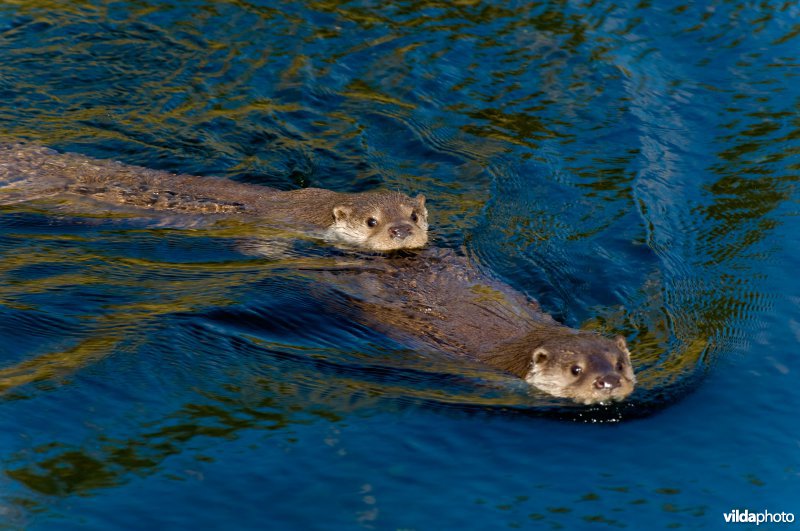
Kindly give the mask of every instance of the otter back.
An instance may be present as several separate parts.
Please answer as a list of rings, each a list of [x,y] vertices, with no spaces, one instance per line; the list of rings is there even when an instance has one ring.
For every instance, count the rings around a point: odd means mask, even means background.
[[[568,398],[584,404],[622,399],[632,392],[635,381],[627,348],[622,337],[612,340],[591,332],[581,331],[564,326],[542,311],[539,305],[508,285],[486,276],[472,266],[467,259],[449,250],[428,249],[414,256],[367,262],[361,266],[332,273],[330,280],[351,297],[354,306],[358,309],[357,318],[392,337],[468,357],[523,378],[533,386],[552,395]]]
[[[86,196],[102,202],[132,206],[138,208],[189,213],[213,213],[250,217],[310,233],[334,242],[370,250],[388,250],[423,247],[427,242],[427,213],[424,196],[420,195],[413,199],[399,192],[383,191],[349,194],[314,188],[286,191],[219,178],[172,174],[112,161],[92,159],[78,154],[63,154],[44,147],[21,144],[0,144],[0,203],[29,201],[45,197],[72,195]]]

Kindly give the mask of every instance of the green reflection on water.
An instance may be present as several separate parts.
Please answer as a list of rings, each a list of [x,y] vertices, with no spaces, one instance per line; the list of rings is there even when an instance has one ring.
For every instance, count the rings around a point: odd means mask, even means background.
[[[247,389],[228,384],[224,394],[204,392],[200,398],[203,402],[183,404],[177,411],[154,423],[144,424],[145,431],[134,438],[118,439],[100,434],[92,445],[92,449],[67,447],[59,443],[44,444],[19,453],[10,459],[11,465],[5,472],[35,492],[46,495],[64,496],[89,493],[93,490],[121,484],[132,479],[130,474],[141,475],[155,473],[167,457],[191,451],[202,438],[234,439],[244,430],[282,431],[285,439],[290,442],[296,439],[290,427],[320,422],[339,423],[344,418],[321,403],[310,403],[305,407],[297,406],[303,401],[296,386],[264,379],[252,382],[255,388]],[[194,457],[197,461],[210,461],[210,457],[201,454]],[[27,463],[22,466],[14,467],[17,462]]]

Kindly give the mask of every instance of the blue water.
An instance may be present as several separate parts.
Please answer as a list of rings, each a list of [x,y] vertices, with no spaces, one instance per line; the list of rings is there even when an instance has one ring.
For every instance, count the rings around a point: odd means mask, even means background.
[[[520,405],[519,388],[487,386],[498,374],[431,352],[417,352],[331,310],[326,293],[296,264],[341,253],[310,241],[297,246],[293,263],[243,253],[236,226],[199,226],[62,205],[20,203],[0,209],[0,521],[11,529],[266,529],[724,528],[723,514],[733,509],[800,513],[800,357],[800,194],[800,8],[793,3],[563,2],[464,2],[11,2],[0,5],[0,137],[176,172],[219,176],[286,189],[310,185],[355,192],[382,186],[427,195],[435,245],[463,250],[487,271],[540,301],[546,310],[570,325],[626,335],[641,384],[620,417],[545,415]]]

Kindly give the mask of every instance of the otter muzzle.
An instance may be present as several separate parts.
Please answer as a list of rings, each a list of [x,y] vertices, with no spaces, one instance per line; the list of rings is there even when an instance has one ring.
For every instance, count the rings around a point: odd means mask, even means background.
[[[408,237],[412,234],[413,230],[412,225],[404,224],[401,224],[392,226],[388,229],[389,235],[394,239],[404,239]]]
[[[594,387],[601,390],[611,390],[620,387],[620,377],[616,375],[612,374],[608,374],[598,377],[594,382]]]

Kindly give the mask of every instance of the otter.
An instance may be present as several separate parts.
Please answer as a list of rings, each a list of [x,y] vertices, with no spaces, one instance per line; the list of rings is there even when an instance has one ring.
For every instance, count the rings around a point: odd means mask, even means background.
[[[188,213],[204,213],[225,214],[256,218],[299,230],[338,244],[374,251],[421,248],[428,242],[428,214],[422,193],[413,198],[396,191],[375,191],[359,193],[342,193],[316,188],[282,191],[267,187],[218,178],[173,174],[112,161],[92,159],[78,154],[60,153],[45,147],[23,144],[0,144],[0,204],[23,201],[66,194],[84,196],[103,202],[156,210],[165,210]]]
[[[622,336],[610,339],[593,332],[573,329],[557,322],[534,301],[510,286],[481,272],[465,257],[447,249],[430,248],[416,253],[389,257],[379,261],[368,258],[325,273],[326,279],[348,298],[356,320],[397,340],[469,358],[519,377],[532,386],[550,395],[569,399],[582,404],[604,403],[623,399],[632,393],[636,381],[627,344]]]
[[[353,312],[353,318],[394,338],[459,356],[464,356],[513,375],[548,394],[586,404],[604,403],[630,396],[636,382],[627,345],[621,336],[614,339],[561,325],[541,309],[538,303],[510,286],[482,272],[466,257],[448,249],[428,248],[421,251],[378,257],[348,257],[342,267],[308,272],[320,276],[319,281],[337,288],[351,301],[347,308],[337,307],[337,311]],[[174,174],[70,154],[61,154],[46,148],[16,144],[0,146],[0,192],[8,203],[67,193],[88,196],[101,200],[151,209],[245,215],[309,227],[325,238],[370,250],[394,250],[423,247],[427,241],[427,213],[423,195],[413,199],[394,191],[345,194],[313,188],[284,192],[264,187],[213,178]]]

